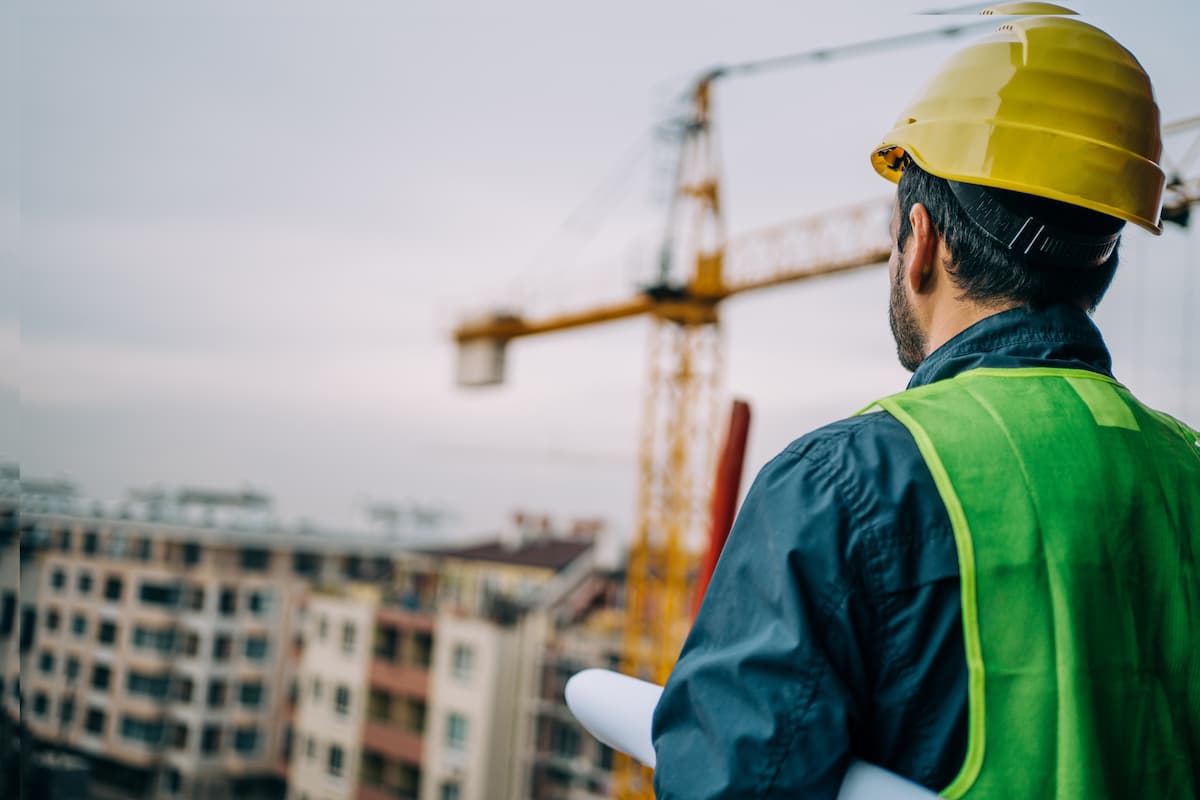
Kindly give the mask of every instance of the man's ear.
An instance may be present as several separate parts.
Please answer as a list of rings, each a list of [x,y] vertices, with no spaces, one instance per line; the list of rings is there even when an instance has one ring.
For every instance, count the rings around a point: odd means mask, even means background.
[[[904,279],[913,293],[922,293],[931,290],[935,282],[934,266],[938,247],[938,236],[927,209],[920,203],[914,203],[909,211],[909,222],[911,231],[903,254],[901,267],[904,272]]]

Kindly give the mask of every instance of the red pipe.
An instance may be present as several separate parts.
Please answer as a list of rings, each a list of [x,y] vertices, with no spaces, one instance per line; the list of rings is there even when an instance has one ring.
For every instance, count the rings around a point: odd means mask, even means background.
[[[698,611],[734,521],[743,470],[745,452],[751,414],[749,404],[741,400],[733,400],[727,436],[718,463],[711,503],[711,521],[709,545],[704,557],[697,580],[692,608],[693,619]]]

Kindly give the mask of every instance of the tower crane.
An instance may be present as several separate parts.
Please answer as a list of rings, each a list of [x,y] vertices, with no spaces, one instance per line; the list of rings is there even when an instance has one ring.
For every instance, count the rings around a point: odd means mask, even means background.
[[[623,301],[533,318],[506,310],[463,321],[452,333],[458,347],[457,379],[461,386],[482,386],[503,382],[507,344],[518,339],[637,317],[651,319],[639,451],[636,525],[628,556],[621,672],[661,684],[666,681],[690,624],[690,578],[695,574],[705,531],[710,459],[716,434],[716,407],[721,366],[719,327],[721,302],[743,294],[885,263],[892,247],[887,231],[893,200],[868,202],[731,238],[727,237],[722,210],[718,156],[713,131],[712,97],[714,84],[722,78],[916,44],[923,41],[953,36],[991,22],[966,24],[711,69],[697,77],[688,95],[688,112],[672,123],[679,142],[675,192],[671,198],[656,279]],[[618,753],[614,767],[614,798],[653,798],[650,772]],[[1186,208],[1200,196],[1194,181],[1176,180],[1179,222],[1186,224]],[[687,264],[686,278],[675,278],[674,264]]]

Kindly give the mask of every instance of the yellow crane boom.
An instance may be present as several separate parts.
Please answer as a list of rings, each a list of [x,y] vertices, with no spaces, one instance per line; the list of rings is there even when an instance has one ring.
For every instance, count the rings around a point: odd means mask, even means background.
[[[503,380],[501,366],[485,361],[480,370],[472,357],[477,352],[502,361],[507,343],[516,339],[643,316],[648,316],[682,325],[698,325],[718,322],[718,303],[738,295],[886,262],[890,246],[886,236],[887,217],[892,212],[890,199],[860,204],[737,236],[727,246],[721,260],[731,262],[730,274],[704,285],[698,276],[683,288],[650,287],[626,299],[598,306],[532,318],[508,311],[465,320],[452,333],[460,349],[459,384],[482,385]]]

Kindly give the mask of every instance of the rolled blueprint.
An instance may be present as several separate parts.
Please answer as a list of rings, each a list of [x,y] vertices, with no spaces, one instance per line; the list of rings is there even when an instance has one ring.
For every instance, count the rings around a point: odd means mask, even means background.
[[[656,762],[651,733],[652,716],[662,691],[660,686],[604,669],[589,669],[576,674],[568,680],[565,691],[567,705],[578,720],[594,737],[614,749],[627,754],[644,765],[654,767]],[[838,794],[838,800],[931,800],[939,796],[924,788],[878,767],[856,760],[849,769]]]

